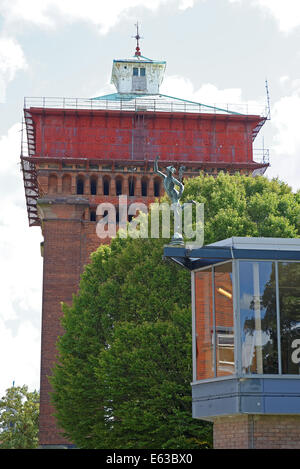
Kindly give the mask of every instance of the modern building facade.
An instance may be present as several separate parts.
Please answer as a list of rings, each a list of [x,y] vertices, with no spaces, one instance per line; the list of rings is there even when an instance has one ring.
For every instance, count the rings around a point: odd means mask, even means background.
[[[300,443],[300,297],[300,239],[234,237],[197,249],[165,248],[165,255],[181,265],[191,270],[193,317],[193,380],[192,385],[193,417],[212,421],[214,425],[214,448],[233,449],[300,449]]]
[[[153,171],[153,161],[158,154],[161,170],[172,164],[178,169],[182,164],[186,167],[184,177],[196,177],[200,171],[214,175],[221,170],[231,173],[238,171],[249,176],[264,172],[269,165],[268,155],[264,150],[258,154],[253,150],[253,143],[260,129],[267,119],[266,113],[247,113],[246,109],[232,110],[193,102],[161,94],[160,87],[167,63],[144,58],[138,46],[132,58],[113,61],[112,82],[116,87],[116,93],[88,99],[54,98],[25,98],[24,113],[26,144],[22,146],[21,158],[29,225],[41,227],[44,239],[42,251],[44,265],[41,355],[41,367],[40,444],[43,448],[71,444],[62,438],[53,417],[49,396],[50,386],[48,380],[56,354],[56,340],[63,332],[60,325],[61,302],[70,303],[77,290],[81,274],[92,252],[103,242],[109,242],[109,238],[100,240],[96,232],[96,225],[100,217],[97,213],[97,206],[103,202],[109,202],[118,207],[119,195],[127,195],[128,203],[137,202],[150,203],[163,194],[161,180]]]

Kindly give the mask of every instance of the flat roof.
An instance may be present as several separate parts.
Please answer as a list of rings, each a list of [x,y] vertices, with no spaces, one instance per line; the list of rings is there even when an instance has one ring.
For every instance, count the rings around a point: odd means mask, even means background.
[[[283,250],[300,250],[300,238],[286,238],[264,237],[232,237],[210,244],[209,246],[231,247],[239,249],[263,249],[272,250],[276,249]]]
[[[170,260],[191,271],[204,267],[212,265],[229,260],[237,259],[272,260],[300,261],[300,238],[275,238],[233,237],[198,248],[188,248],[184,246],[165,246],[164,251],[164,258]]]

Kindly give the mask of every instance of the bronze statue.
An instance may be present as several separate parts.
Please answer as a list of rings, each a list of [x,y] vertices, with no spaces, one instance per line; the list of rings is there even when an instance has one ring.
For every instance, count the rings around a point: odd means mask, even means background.
[[[158,168],[158,164],[159,156],[157,156],[154,162],[154,173],[162,177],[165,190],[172,203],[172,208],[174,211],[174,216],[175,220],[174,227],[174,235],[171,240],[170,244],[175,245],[184,245],[183,238],[181,232],[182,207],[179,202],[184,190],[184,186],[182,182],[183,173],[186,167],[182,166],[179,169],[179,176],[177,180],[173,175],[176,170],[174,166],[169,166],[166,168],[167,174],[162,173]],[[179,190],[175,189],[175,185],[179,187]]]
[[[154,162],[154,173],[158,174],[163,178],[164,188],[172,203],[173,204],[178,204],[184,190],[184,186],[182,182],[183,171],[186,169],[183,165],[179,169],[179,180],[173,176],[176,170],[173,165],[166,168],[167,172],[167,176],[158,169],[158,164],[159,156],[157,156]],[[178,192],[175,188],[175,184],[180,187]]]

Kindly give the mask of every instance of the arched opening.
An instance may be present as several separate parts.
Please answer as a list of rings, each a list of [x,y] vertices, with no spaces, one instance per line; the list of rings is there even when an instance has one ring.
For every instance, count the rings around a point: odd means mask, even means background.
[[[155,179],[154,182],[154,195],[155,197],[159,197],[160,195],[161,187],[161,183],[159,179]]]
[[[91,210],[90,213],[90,221],[96,221],[96,212],[95,210]]]
[[[67,193],[71,193],[71,176],[69,175],[64,175],[62,179],[62,192],[66,194]]]
[[[110,181],[109,177],[104,177],[103,180],[103,194],[105,195],[109,195],[110,191]]]
[[[148,195],[148,182],[147,178],[143,177],[141,183],[141,188],[142,196],[145,197]]]
[[[77,176],[76,185],[76,193],[80,195],[83,194],[84,194],[84,180],[83,176]]]
[[[58,183],[57,176],[55,175],[50,175],[48,182],[48,190],[49,194],[52,194],[57,193]]]
[[[96,195],[97,193],[97,177],[93,176],[92,178],[91,176],[90,183],[90,191],[91,195]]]
[[[134,196],[135,194],[135,178],[131,177],[130,176],[128,183],[129,192],[129,196]]]
[[[116,194],[117,196],[122,195],[122,177],[121,179],[120,177],[116,179]]]

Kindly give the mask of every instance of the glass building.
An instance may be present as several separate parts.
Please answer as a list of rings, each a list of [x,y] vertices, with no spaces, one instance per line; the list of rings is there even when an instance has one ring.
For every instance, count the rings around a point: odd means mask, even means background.
[[[192,289],[193,380],[192,384],[193,406],[193,416],[197,418],[209,418],[215,416],[245,413],[282,414],[300,413],[300,239],[268,238],[232,238],[197,249],[188,250],[183,247],[165,247],[164,255],[191,271]]]

